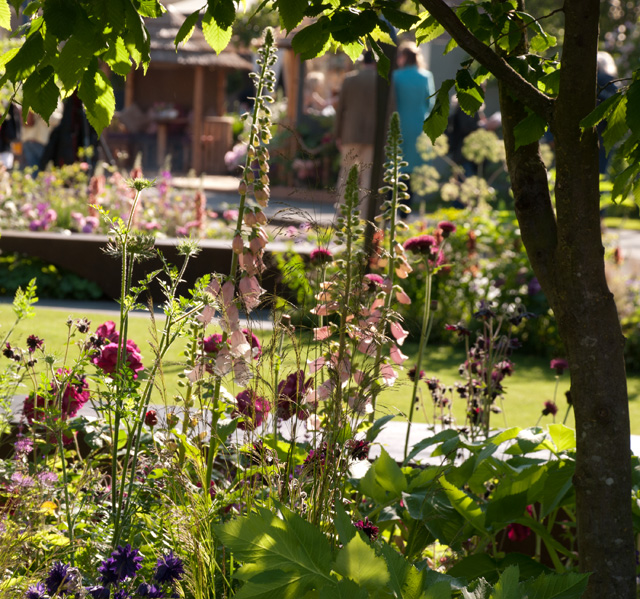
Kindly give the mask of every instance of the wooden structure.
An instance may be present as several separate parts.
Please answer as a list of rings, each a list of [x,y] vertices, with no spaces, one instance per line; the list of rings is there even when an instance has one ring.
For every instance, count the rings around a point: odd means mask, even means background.
[[[253,65],[237,53],[227,49],[217,55],[207,43],[201,30],[197,26],[191,38],[176,51],[174,41],[177,33],[185,17],[170,6],[162,17],[148,20],[146,24],[150,37],[151,63],[145,75],[140,71],[131,71],[126,80],[124,104],[126,108],[135,103],[145,114],[158,105],[172,106],[178,110],[160,111],[153,120],[156,128],[157,167],[161,166],[166,153],[168,137],[172,131],[182,131],[189,165],[198,174],[202,172],[218,173],[224,171],[224,163],[218,160],[208,163],[203,158],[216,154],[205,147],[220,138],[230,144],[230,121],[226,119],[213,120],[213,131],[204,132],[207,117],[222,117],[225,113],[226,77],[230,70],[251,70]],[[232,148],[217,149],[218,154]]]

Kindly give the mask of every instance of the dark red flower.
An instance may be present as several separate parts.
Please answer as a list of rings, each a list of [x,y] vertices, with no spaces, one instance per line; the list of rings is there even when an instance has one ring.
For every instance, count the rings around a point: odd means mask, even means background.
[[[456,225],[448,221],[442,221],[438,223],[438,228],[441,232],[443,237],[446,238],[451,234],[456,232]]]
[[[84,405],[88,402],[90,394],[87,381],[83,375],[70,375],[69,369],[59,369],[56,373],[56,379],[50,383],[48,391],[41,394],[32,393],[24,399],[23,413],[29,424],[35,421],[41,422],[45,421],[49,411],[60,412],[62,420],[74,417]],[[63,381],[65,386],[61,399],[61,404],[56,406],[55,402],[58,395],[58,390]]]
[[[436,239],[430,235],[421,235],[408,239],[404,244],[404,249],[415,254],[429,254],[434,253],[436,246]]]
[[[310,261],[314,266],[318,266],[329,263],[333,260],[333,256],[331,252],[326,248],[318,247],[311,251],[310,256]]]
[[[35,335],[30,335],[27,339],[26,343],[29,352],[32,353],[36,351],[36,349],[41,349],[44,344],[44,340],[40,338]]]
[[[213,334],[208,337],[202,340],[202,344],[204,352],[216,355],[220,350],[223,346],[222,341],[223,338],[221,334]]]
[[[151,410],[147,411],[145,417],[145,424],[151,428],[155,427],[158,423],[158,419],[156,410]]]
[[[352,439],[347,442],[347,447],[352,458],[352,459],[363,460],[367,459],[371,445],[367,440],[360,440]]]
[[[515,542],[519,542],[523,541],[530,536],[532,532],[530,528],[524,525],[517,523],[512,523],[507,526],[507,535],[510,540]],[[533,513],[532,506],[530,505],[526,507],[526,511],[529,516],[533,517]]]
[[[562,375],[565,369],[569,368],[568,362],[564,359],[552,359],[550,362],[550,368],[555,370],[558,375]]]
[[[552,401],[548,400],[544,402],[544,408],[542,411],[543,416],[550,415],[554,416],[556,415],[558,411],[558,407],[556,403]]]
[[[413,383],[415,381],[417,368],[414,365],[407,373],[407,374],[409,378]],[[418,376],[419,380],[423,380],[425,376],[425,372],[421,369],[420,372]]]
[[[232,417],[244,416],[244,420],[238,424],[238,428],[242,430],[252,430],[262,424],[270,409],[269,401],[260,396],[252,389],[245,389],[236,396],[236,408],[232,413]]]
[[[354,526],[366,534],[373,543],[377,539],[379,532],[379,528],[369,521],[367,517],[354,523]]]
[[[302,401],[305,394],[309,389],[313,387],[313,378],[309,378],[305,383],[304,378],[304,371],[300,370],[296,372],[289,374],[286,379],[280,382],[277,389],[278,393],[277,414],[280,419],[285,420],[289,420],[295,413],[300,420],[308,418],[308,412],[301,407]]]

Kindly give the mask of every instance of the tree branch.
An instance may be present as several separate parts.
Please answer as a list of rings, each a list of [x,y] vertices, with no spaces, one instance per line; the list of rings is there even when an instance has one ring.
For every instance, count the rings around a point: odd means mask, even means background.
[[[419,0],[423,7],[439,22],[458,44],[465,51],[493,74],[499,80],[506,84],[513,95],[521,102],[550,123],[553,117],[554,100],[539,90],[520,75],[507,62],[488,46],[475,37],[471,31],[464,25],[453,11],[443,0]]]

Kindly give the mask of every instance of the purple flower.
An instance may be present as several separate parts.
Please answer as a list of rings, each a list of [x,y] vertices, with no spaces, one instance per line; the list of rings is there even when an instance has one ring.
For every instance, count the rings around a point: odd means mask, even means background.
[[[421,235],[408,239],[404,244],[404,249],[415,254],[429,254],[434,253],[437,244],[435,238],[430,235]]]
[[[223,346],[222,341],[223,338],[221,334],[212,334],[212,335],[202,340],[203,349],[205,353],[213,354],[217,354]]]
[[[31,438],[25,437],[19,437],[14,444],[14,449],[16,457],[27,455],[31,453],[33,449],[33,442]]]
[[[102,582],[105,586],[113,583],[117,583],[136,576],[136,572],[143,567],[141,563],[144,559],[137,549],[133,549],[128,543],[125,547],[119,546],[116,550],[111,553],[111,557],[107,558],[97,570],[102,576]]]
[[[377,539],[379,532],[379,528],[372,523],[365,516],[364,520],[360,520],[354,523],[354,526],[366,534],[373,543]]]
[[[151,584],[144,582],[139,585],[136,591],[137,596],[153,599],[161,599],[165,597],[164,593],[161,588]]]
[[[159,558],[156,565],[156,569],[154,577],[157,582],[161,584],[170,584],[181,579],[184,572],[184,566],[182,560],[171,551],[169,553]]]
[[[552,401],[548,400],[544,402],[544,408],[542,411],[543,416],[550,415],[554,416],[556,415],[558,411],[558,407],[556,403]]]
[[[407,374],[409,378],[413,383],[415,381],[417,369],[414,365],[407,373]],[[425,371],[421,370],[418,376],[418,380],[423,380],[425,376]]]
[[[326,248],[318,247],[311,251],[310,256],[310,260],[312,265],[316,266],[320,266],[329,263],[333,260],[333,256],[331,252]]]
[[[34,585],[30,586],[27,590],[25,594],[25,599],[44,599],[46,590],[44,584],[41,582]]]
[[[550,362],[550,368],[555,370],[557,375],[562,375],[565,369],[569,368],[568,362],[564,359],[552,359]]]
[[[54,473],[49,471],[40,472],[37,477],[41,484],[46,487],[52,487],[58,480],[58,476]]]
[[[100,338],[105,339],[113,343],[117,343],[119,339],[119,332],[117,331],[115,323],[112,321],[108,321],[100,325],[96,330],[96,335]]]
[[[242,430],[252,430],[256,427],[261,426],[265,417],[271,409],[268,401],[262,397],[258,396],[256,392],[252,389],[245,389],[236,396],[236,408],[232,413],[232,417],[236,417],[242,415],[245,420],[237,425]]]
[[[90,596],[94,599],[110,599],[110,588],[107,586],[95,586],[87,589]]]
[[[309,378],[305,383],[304,378],[304,371],[300,370],[296,372],[289,374],[285,380],[279,382],[277,390],[278,391],[277,414],[280,419],[285,420],[289,420],[295,413],[299,419],[304,419],[308,418],[308,412],[301,407],[304,396],[309,389],[313,387],[313,378]]]
[[[121,590],[117,590],[114,594],[113,599],[131,599],[131,595],[124,589],[119,589]]]
[[[529,282],[527,287],[527,291],[529,296],[533,296],[536,295],[542,291],[541,285],[536,277],[533,277]]]
[[[52,567],[45,581],[46,588],[49,595],[51,596],[57,593],[60,596],[65,596],[68,592],[67,588],[70,581],[71,583],[69,574],[70,566],[58,561],[57,560]]]

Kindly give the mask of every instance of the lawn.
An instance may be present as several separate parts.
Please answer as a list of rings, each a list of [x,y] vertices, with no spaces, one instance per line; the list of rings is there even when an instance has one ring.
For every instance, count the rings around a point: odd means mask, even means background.
[[[515,372],[503,382],[507,391],[503,405],[503,414],[494,414],[492,421],[495,426],[530,426],[538,422],[544,401],[554,398],[555,378],[547,359],[515,352],[513,357]],[[14,345],[23,346],[28,334],[35,334],[44,339],[47,347],[61,359],[67,333],[66,320],[69,315],[75,318],[86,317],[92,322],[92,331],[100,324],[108,320],[117,321],[117,313],[68,312],[60,309],[36,307],[36,318],[21,322],[11,339]],[[429,377],[435,377],[450,386],[457,380],[458,366],[463,360],[463,354],[459,346],[428,347],[422,368]],[[403,372],[394,386],[383,393],[379,400],[379,413],[406,413],[411,387],[408,377]],[[184,369],[181,344],[177,343],[169,353],[164,370],[168,387],[168,398],[178,392],[178,374]],[[143,356],[149,360],[153,354],[148,343],[150,320],[147,314],[136,314],[130,320],[130,336],[140,346]],[[640,375],[630,375],[628,381],[629,388],[632,434],[640,434]],[[566,373],[561,379],[557,395],[559,410],[556,421],[563,421],[566,409],[565,391],[569,388],[569,379]],[[10,304],[0,304],[0,333],[3,338],[14,319]],[[285,343],[282,354],[286,356],[282,371],[287,373],[295,368],[295,353],[290,343]],[[416,412],[415,421],[425,422],[425,410],[429,421],[432,417],[432,410],[426,385],[422,390],[427,409]],[[417,346],[406,343],[402,350],[410,357],[406,364],[411,365],[417,354]],[[459,400],[452,410],[459,423],[464,421],[464,404]],[[264,331],[258,333],[264,342],[268,342],[269,332]],[[551,423],[553,418],[546,415],[540,423]],[[572,413],[566,423],[573,427]],[[160,318],[156,326],[162,326]]]

